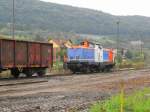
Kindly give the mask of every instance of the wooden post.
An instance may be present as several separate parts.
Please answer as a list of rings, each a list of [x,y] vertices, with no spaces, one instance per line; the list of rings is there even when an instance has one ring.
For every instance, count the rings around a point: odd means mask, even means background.
[[[121,87],[120,100],[120,112],[124,112],[124,108],[123,110],[124,106],[124,81],[121,82]]]

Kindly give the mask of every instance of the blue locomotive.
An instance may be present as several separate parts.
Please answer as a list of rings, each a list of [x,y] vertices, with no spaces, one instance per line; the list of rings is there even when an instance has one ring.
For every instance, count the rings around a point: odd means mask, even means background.
[[[99,72],[110,71],[115,65],[115,50],[111,49],[108,49],[104,48],[98,44],[89,43],[88,41],[85,41],[80,44],[82,45],[72,46],[72,47],[67,49],[67,59],[65,63],[68,69],[70,69],[73,73],[80,72],[84,73],[93,72]]]

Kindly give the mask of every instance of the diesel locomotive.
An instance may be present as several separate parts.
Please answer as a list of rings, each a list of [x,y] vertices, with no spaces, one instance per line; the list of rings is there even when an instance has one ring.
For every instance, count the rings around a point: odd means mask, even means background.
[[[86,73],[89,72],[99,72],[110,71],[115,65],[115,61],[116,51],[113,49],[104,48],[98,44],[91,43],[87,41],[85,41],[80,44],[82,45],[72,46],[72,47],[67,49],[67,58],[65,64],[69,70],[70,69],[73,73],[80,72]]]

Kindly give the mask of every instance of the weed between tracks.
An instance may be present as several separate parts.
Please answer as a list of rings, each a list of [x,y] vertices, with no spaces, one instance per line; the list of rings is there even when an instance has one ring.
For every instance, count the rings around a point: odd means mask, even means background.
[[[147,89],[144,89],[140,91],[135,92],[129,95],[125,96],[124,101],[124,105],[123,112],[150,112],[150,88],[145,88]],[[92,105],[90,108],[89,112],[122,112],[120,111],[120,107],[121,103],[120,105],[121,100],[120,99],[120,95],[116,95],[118,96],[114,96],[107,100],[100,102],[97,103]]]
[[[0,73],[0,78],[11,78],[12,77],[9,70],[7,71],[3,71],[5,72]]]

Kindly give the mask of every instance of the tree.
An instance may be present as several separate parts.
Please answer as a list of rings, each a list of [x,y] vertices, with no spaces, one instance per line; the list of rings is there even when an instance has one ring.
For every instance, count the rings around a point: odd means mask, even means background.
[[[45,39],[38,34],[36,34],[34,40],[37,41],[44,41]]]
[[[49,41],[53,39],[51,36],[48,36],[47,39]]]
[[[60,61],[64,62],[62,61],[64,61],[64,57],[66,54],[66,49],[65,48],[61,48],[61,49],[58,53],[57,51],[57,55],[56,53],[57,57],[60,56]]]
[[[131,59],[133,58],[133,54],[129,49],[125,54],[126,58]]]
[[[122,62],[122,57],[119,53],[116,57],[116,59],[115,59],[117,64],[121,64]]]

